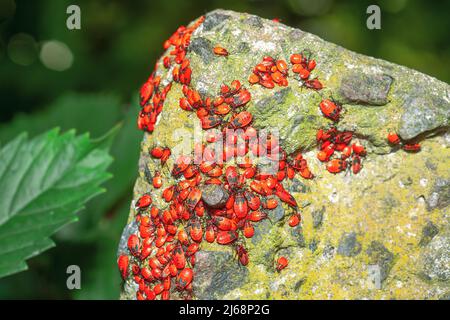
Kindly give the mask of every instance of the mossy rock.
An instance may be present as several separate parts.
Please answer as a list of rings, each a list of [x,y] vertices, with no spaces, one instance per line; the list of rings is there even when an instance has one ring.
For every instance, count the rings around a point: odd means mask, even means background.
[[[214,244],[202,244],[202,251],[209,254],[194,270],[200,280],[197,298],[212,299],[438,299],[450,291],[448,276],[448,254],[442,251],[442,244],[448,243],[448,232],[430,236],[423,240],[423,230],[430,222],[439,230],[449,230],[449,203],[448,182],[450,178],[450,137],[449,130],[450,104],[449,85],[429,76],[396,64],[355,53],[300,30],[244,13],[217,10],[206,14],[206,20],[193,34],[187,55],[192,69],[192,86],[202,94],[216,96],[221,84],[237,79],[251,91],[252,98],[247,107],[254,117],[254,127],[279,131],[282,147],[289,153],[301,150],[315,176],[313,180],[302,180],[291,191],[302,208],[303,225],[294,230],[287,225],[286,218],[279,212],[260,226],[259,234],[255,239],[245,240],[251,263],[245,268],[239,268],[231,249]],[[153,133],[145,135],[142,143],[139,174],[134,191],[134,199],[151,190],[155,203],[162,208],[168,205],[160,198],[164,187],[175,182],[168,171],[163,173],[165,186],[155,191],[150,187],[149,178],[156,171],[158,161],[148,155],[149,148],[157,144],[179,150],[181,141],[189,151],[195,130],[201,130],[196,114],[179,109],[178,101],[182,94],[180,84],[173,83]],[[338,129],[352,130],[368,151],[360,174],[330,174],[316,158],[315,134],[318,128],[332,123],[321,114],[318,104],[325,97],[333,97],[342,103],[344,108]],[[318,63],[313,73],[325,84],[322,91],[308,90],[290,75],[288,87],[277,87],[271,90],[246,82],[251,70],[266,55],[289,61],[290,54],[308,50]],[[423,150],[414,154],[393,148],[385,141],[388,131],[397,131],[404,140],[420,140]],[[280,272],[274,270],[275,260],[281,254],[289,255],[289,266]],[[210,49],[219,44],[231,53],[228,57],[214,56]],[[158,61],[159,71],[163,83],[171,80],[171,74]],[[437,258],[442,269],[437,270],[432,267]],[[130,222],[136,213],[131,205]],[[175,160],[172,156],[168,162],[169,169]],[[122,298],[132,298],[124,291]]]

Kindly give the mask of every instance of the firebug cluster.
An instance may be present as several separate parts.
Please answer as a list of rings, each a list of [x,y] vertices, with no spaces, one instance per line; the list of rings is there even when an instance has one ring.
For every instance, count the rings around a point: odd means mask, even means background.
[[[297,174],[305,179],[315,178],[301,152],[286,154],[275,135],[265,134],[253,126],[253,115],[245,109],[252,97],[250,90],[237,79],[228,84],[223,84],[215,96],[203,96],[191,86],[192,69],[186,55],[192,33],[203,23],[204,16],[188,27],[181,26],[164,44],[167,55],[162,58],[164,68],[171,71],[172,80],[163,86],[157,67],[141,88],[140,93],[141,110],[138,119],[139,129],[152,133],[173,81],[181,85],[183,95],[179,100],[179,106],[182,110],[196,114],[205,133],[205,141],[194,145],[194,155],[181,155],[176,158],[172,167],[168,169],[175,183],[165,182],[161,173],[172,153],[169,147],[154,145],[148,151],[158,169],[147,183],[156,190],[161,188],[164,206],[158,207],[153,200],[154,195],[151,191],[140,196],[135,203],[135,221],[139,227],[138,232],[130,235],[127,242],[128,252],[118,256],[118,266],[123,279],[132,279],[138,286],[136,296],[137,300],[169,299],[175,290],[179,296],[189,299],[193,297],[194,270],[197,255],[204,241],[233,248],[239,264],[246,266],[250,261],[245,239],[254,237],[256,224],[270,217],[270,212],[284,203],[287,213],[286,222],[291,227],[297,227],[301,222],[301,216],[296,199],[285,188],[283,182],[294,178]],[[317,158],[326,164],[326,169],[334,174],[351,169],[355,175],[361,170],[361,159],[367,152],[359,142],[352,142],[354,132],[338,130],[335,125],[339,120],[342,106],[332,99],[323,99],[319,106],[323,116],[331,120],[333,125],[318,130],[316,139],[319,147]],[[267,89],[290,85],[287,78],[291,77],[307,89],[319,91],[324,87],[317,77],[311,78],[317,64],[309,52],[292,53],[289,59],[290,65],[284,60],[266,56],[254,68],[248,79],[250,86],[258,84]],[[213,185],[227,194],[227,200],[211,208],[204,200],[204,186]],[[390,144],[399,145],[406,150],[418,150],[420,146],[403,143],[395,133],[388,136]],[[276,260],[274,269],[280,272],[288,266],[288,259],[282,255]],[[231,53],[225,48],[217,44],[212,50],[217,57],[227,57]],[[262,159],[277,163],[275,171],[267,171],[259,165]],[[216,149],[217,143],[221,144],[220,153]]]

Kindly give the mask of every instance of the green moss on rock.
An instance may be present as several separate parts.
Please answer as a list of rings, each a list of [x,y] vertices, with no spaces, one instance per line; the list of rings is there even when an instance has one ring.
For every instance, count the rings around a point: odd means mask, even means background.
[[[450,153],[448,139],[449,99],[449,85],[431,77],[401,66],[355,53],[299,30],[268,20],[242,13],[218,10],[207,14],[204,24],[195,31],[191,40],[194,45],[187,55],[191,62],[193,87],[203,95],[216,96],[221,84],[237,79],[250,90],[252,97],[247,109],[254,115],[254,124],[257,128],[278,130],[283,148],[290,153],[301,149],[315,177],[312,181],[300,179],[300,183],[288,182],[285,188],[293,188],[293,195],[302,207],[303,225],[292,230],[286,223],[286,214],[273,216],[275,221],[266,220],[256,225],[258,236],[245,241],[251,260],[247,268],[240,268],[230,249],[216,244],[202,243],[201,263],[196,265],[197,298],[221,299],[438,299],[450,291],[448,276],[448,247],[443,246],[449,239],[448,232],[441,232],[423,245],[419,245],[424,227],[431,222],[440,230],[449,230],[447,181],[450,181]],[[316,129],[332,123],[321,115],[318,105],[322,98],[332,96],[345,103],[339,129],[353,130],[369,152],[358,175],[344,174],[330,175],[314,153]],[[195,114],[181,110],[177,103],[182,94],[180,85],[173,84],[153,134],[145,134],[142,145],[139,176],[134,189],[134,200],[149,190],[149,176],[154,174],[157,162],[148,155],[148,149],[156,144],[178,149],[180,141],[184,141],[187,149],[192,146],[192,136],[200,124]],[[290,75],[288,87],[269,90],[257,85],[251,86],[246,80],[254,66],[266,55],[288,60],[291,53],[300,52],[307,48],[318,62],[312,76],[318,76],[325,86],[320,93],[305,89]],[[386,142],[386,133],[398,130],[403,139],[423,139],[421,152],[413,154],[391,148]],[[164,186],[153,193],[153,199],[161,209],[168,205],[159,199],[165,186],[175,182],[168,171],[163,171]],[[289,266],[281,272],[274,272],[275,260],[281,253],[289,257]],[[210,55],[209,50],[218,43],[231,53],[227,58]],[[356,235],[350,238],[350,251],[342,247],[342,234]],[[160,67],[162,82],[170,80],[170,72]],[[131,207],[129,223],[136,213]],[[168,162],[169,169],[175,160],[173,155]],[[128,295],[125,288],[122,298],[134,298]],[[322,212],[319,223],[317,214],[311,212]]]

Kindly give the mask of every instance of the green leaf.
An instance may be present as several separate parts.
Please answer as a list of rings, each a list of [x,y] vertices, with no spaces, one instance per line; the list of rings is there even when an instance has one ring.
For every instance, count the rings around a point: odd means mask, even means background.
[[[77,224],[72,224],[57,233],[57,239],[77,242],[94,241],[99,226],[106,224],[100,221],[122,202],[131,199],[132,190],[137,174],[137,168],[142,132],[136,128],[136,118],[139,111],[138,92],[131,94],[134,98],[131,105],[122,104],[116,95],[105,93],[88,94],[84,93],[67,93],[58,98],[42,111],[35,113],[18,115],[9,123],[0,127],[0,141],[7,141],[12,139],[25,129],[31,135],[35,135],[57,126],[62,130],[75,129],[79,132],[90,132],[94,138],[102,135],[119,122],[123,123],[111,146],[110,153],[115,160],[109,168],[114,178],[106,182],[104,186],[107,191],[102,197],[98,197],[88,203],[85,209],[79,213],[79,220]]]
[[[85,202],[104,191],[99,185],[112,176],[105,171],[112,161],[106,149],[100,147],[104,141],[92,141],[87,134],[76,136],[74,130],[59,135],[59,130],[55,129],[30,140],[26,134],[22,134],[0,149],[0,218],[0,277],[12,274],[27,269],[26,260],[54,246],[53,241],[48,237],[65,225],[78,219],[75,213],[83,208]]]

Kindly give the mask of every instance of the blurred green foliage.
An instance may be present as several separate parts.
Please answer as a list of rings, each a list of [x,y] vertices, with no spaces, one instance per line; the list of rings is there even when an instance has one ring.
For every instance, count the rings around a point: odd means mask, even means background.
[[[0,88],[2,97],[0,119],[0,142],[4,143],[19,132],[28,131],[33,136],[53,127],[61,127],[63,131],[74,127],[79,133],[90,132],[93,137],[102,135],[119,122],[124,123],[111,150],[115,160],[109,171],[115,176],[105,184],[108,192],[94,199],[80,215],[80,221],[59,232],[56,238],[57,247],[30,261],[30,271],[25,272],[0,280],[0,298],[58,298],[113,299],[118,297],[120,281],[115,264],[115,253],[121,230],[127,218],[133,183],[136,176],[139,145],[142,135],[135,127],[137,108],[136,91],[150,73],[156,60],[162,54],[162,42],[178,27],[213,9],[220,8],[249,12],[267,18],[279,18],[284,23],[316,34],[325,39],[355,51],[411,67],[449,82],[450,46],[448,41],[450,26],[448,16],[450,1],[403,0],[362,1],[312,0],[204,0],[196,1],[174,0],[169,1],[69,0],[44,0],[38,1],[0,0]],[[46,41],[57,41],[60,54],[74,59],[67,71],[51,70],[42,57]],[[82,289],[73,291],[66,290],[66,267],[71,264],[80,265],[82,272]],[[381,30],[367,30],[366,25],[366,7],[371,4],[378,4],[382,12]],[[81,7],[81,30],[67,30],[66,25],[66,7],[75,3]]]
[[[0,127],[0,140],[2,144],[24,130],[28,131],[32,137],[48,128],[59,127],[64,131],[74,127],[79,132],[91,132],[92,136],[97,137],[108,131],[118,123],[122,125],[112,144],[110,152],[115,159],[108,171],[113,174],[113,178],[103,185],[108,191],[89,202],[85,209],[79,215],[79,221],[61,230],[56,237],[57,248],[28,262],[31,270],[0,280],[0,298],[70,298],[72,293],[65,288],[66,269],[68,265],[75,264],[81,266],[83,283],[82,290],[72,292],[82,298],[117,298],[120,282],[116,269],[115,256],[119,236],[127,218],[132,188],[136,175],[140,139],[142,135],[135,127],[135,120],[137,109],[137,101],[131,106],[122,105],[117,96],[109,94],[85,94],[65,93],[53,103],[36,114],[19,115],[7,125]],[[92,115],[106,115],[101,122]],[[33,284],[21,287],[18,283]],[[48,291],[55,286],[55,292]],[[104,112],[107,107],[108,113]]]
[[[58,127],[32,138],[28,137],[27,133],[21,133],[0,149],[0,218],[0,278],[27,270],[26,260],[36,256],[55,245],[49,237],[65,226],[78,220],[77,213],[85,207],[85,203],[106,190],[99,186],[113,176],[106,171],[113,159],[108,152],[121,125],[116,125],[102,138],[92,139],[87,132],[78,136],[73,129],[61,134]]]

